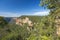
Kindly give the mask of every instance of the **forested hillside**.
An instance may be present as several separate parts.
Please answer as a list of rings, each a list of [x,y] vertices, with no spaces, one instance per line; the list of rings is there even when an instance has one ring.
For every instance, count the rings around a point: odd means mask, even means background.
[[[54,25],[54,20],[53,15],[49,15],[47,16],[23,16],[16,18],[19,19],[25,19],[26,17],[29,18],[30,21],[31,19],[33,26],[28,26],[28,24],[26,23],[23,24],[23,26],[16,24],[16,21],[12,21],[11,23],[13,24],[7,23],[9,24],[7,26],[3,26],[5,27],[1,29],[4,29],[0,31],[0,36],[1,34],[0,39],[1,40],[53,40],[57,39],[56,35],[57,37],[56,33],[56,29]],[[16,20],[15,18],[14,20]],[[13,22],[14,22],[15,23],[13,23]]]
[[[7,25],[8,22],[4,19],[5,18],[0,16],[0,28],[2,25],[2,27],[6,25]]]

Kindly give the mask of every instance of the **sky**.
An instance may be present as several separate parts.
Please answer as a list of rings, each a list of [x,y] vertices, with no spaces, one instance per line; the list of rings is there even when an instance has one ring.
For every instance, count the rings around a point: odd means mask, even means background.
[[[48,15],[49,14],[49,10],[43,7],[39,6],[40,2],[40,0],[0,0],[0,16],[11,17],[18,17],[22,15],[36,15],[41,16]]]

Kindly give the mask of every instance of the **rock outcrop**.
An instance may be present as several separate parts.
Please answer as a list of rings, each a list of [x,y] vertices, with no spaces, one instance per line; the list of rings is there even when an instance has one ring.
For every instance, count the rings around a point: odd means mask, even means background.
[[[33,27],[34,23],[27,17],[26,17],[22,19],[20,18],[16,18],[16,24],[22,26],[22,28],[24,24],[28,24],[27,30],[28,28],[29,32],[32,27]]]
[[[16,22],[16,24],[22,26],[24,26],[22,25],[26,23],[30,26],[33,26],[33,24],[31,20],[30,21],[28,17],[27,17],[23,19],[19,18],[19,20],[17,17]]]

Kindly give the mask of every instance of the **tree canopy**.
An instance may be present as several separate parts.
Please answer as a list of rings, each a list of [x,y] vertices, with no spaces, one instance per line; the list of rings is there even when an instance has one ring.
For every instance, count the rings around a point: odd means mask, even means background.
[[[41,5],[41,6],[45,6],[49,9],[59,8],[60,6],[60,0],[42,0],[40,1]]]

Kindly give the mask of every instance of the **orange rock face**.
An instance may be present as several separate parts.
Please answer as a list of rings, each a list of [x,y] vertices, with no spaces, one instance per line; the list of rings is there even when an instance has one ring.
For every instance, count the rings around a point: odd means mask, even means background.
[[[26,19],[16,19],[16,24],[21,25],[22,27],[22,23],[25,24],[26,22],[29,26],[33,26],[33,24],[31,20],[30,21],[28,17],[24,18]]]

